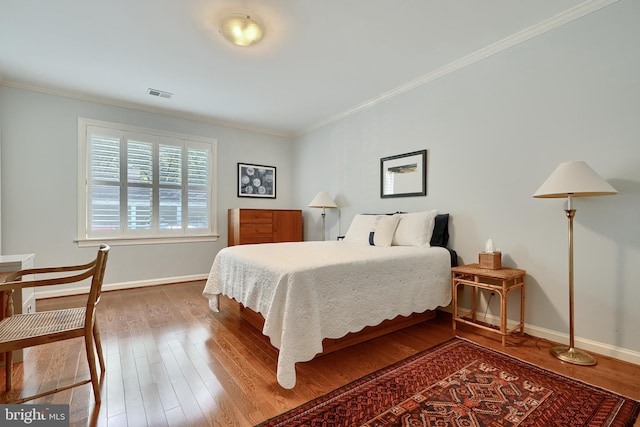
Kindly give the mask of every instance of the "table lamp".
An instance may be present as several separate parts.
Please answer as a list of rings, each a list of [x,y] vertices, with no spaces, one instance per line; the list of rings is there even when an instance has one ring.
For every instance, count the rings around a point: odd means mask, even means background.
[[[324,191],[320,191],[309,204],[308,207],[318,208],[322,208],[322,240],[325,241],[325,216],[326,218],[325,208],[337,208],[338,206],[328,193]]]

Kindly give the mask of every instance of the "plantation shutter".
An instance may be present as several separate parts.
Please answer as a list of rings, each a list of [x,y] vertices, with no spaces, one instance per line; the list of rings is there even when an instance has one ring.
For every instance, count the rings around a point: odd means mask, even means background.
[[[87,126],[88,151],[87,156],[87,238],[121,237],[125,238],[198,235],[207,235],[211,233],[212,165],[213,145],[209,143],[96,126]]]
[[[188,228],[192,230],[205,230],[209,229],[209,209],[210,203],[209,196],[210,192],[209,163],[210,150],[203,147],[197,147],[196,144],[192,144],[187,149],[188,162],[187,167],[188,171],[187,176],[188,186]]]
[[[120,137],[109,130],[92,127],[88,129],[90,137],[90,155],[89,176],[91,181],[89,187],[89,206],[90,230],[94,232],[105,231],[105,232],[121,230],[120,199]]]
[[[151,230],[153,226],[153,206],[154,162],[153,143],[150,141],[145,141],[143,136],[139,136],[127,135],[127,153],[126,157],[127,177],[127,184],[126,188],[127,198],[127,228],[130,230]]]
[[[183,229],[182,216],[182,182],[183,144],[179,141],[174,145],[163,143],[159,145],[159,203],[160,229],[164,230],[179,229]]]

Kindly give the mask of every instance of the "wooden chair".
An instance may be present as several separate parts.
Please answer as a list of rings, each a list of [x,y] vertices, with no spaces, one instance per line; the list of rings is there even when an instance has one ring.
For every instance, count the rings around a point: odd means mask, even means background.
[[[7,282],[0,284],[0,292],[7,292],[6,318],[0,321],[0,353],[5,353],[6,385],[7,393],[12,389],[12,368],[13,362],[12,351],[78,337],[84,337],[85,346],[91,379],[79,382],[18,400],[9,403],[21,403],[92,382],[96,405],[100,403],[100,386],[95,363],[94,346],[98,356],[102,378],[105,372],[105,367],[98,328],[96,321],[96,308],[99,301],[106,264],[110,247],[102,244],[95,260],[83,265],[22,270],[11,274],[6,278]],[[86,306],[83,307],[25,314],[13,314],[13,302],[12,295],[14,291],[21,292],[22,288],[29,287],[40,288],[46,286],[75,283],[91,278],[91,285]],[[28,280],[31,275],[35,280]]]

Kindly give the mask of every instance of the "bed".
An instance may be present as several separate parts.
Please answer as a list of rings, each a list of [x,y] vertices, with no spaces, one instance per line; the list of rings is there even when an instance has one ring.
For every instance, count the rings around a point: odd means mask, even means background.
[[[434,234],[436,211],[423,213],[396,215],[357,215],[343,240],[339,241],[273,243],[235,246],[223,249],[216,256],[203,292],[214,312],[219,310],[219,294],[233,299],[263,318],[262,332],[278,350],[277,381],[283,388],[293,388],[296,382],[295,363],[310,360],[323,351],[323,340],[340,338],[378,324],[386,320],[425,312],[451,303],[450,269],[452,257],[451,251],[439,246],[431,246],[430,242]],[[416,226],[408,227],[413,221],[421,224],[419,233],[415,235]],[[401,227],[403,219],[406,227]]]

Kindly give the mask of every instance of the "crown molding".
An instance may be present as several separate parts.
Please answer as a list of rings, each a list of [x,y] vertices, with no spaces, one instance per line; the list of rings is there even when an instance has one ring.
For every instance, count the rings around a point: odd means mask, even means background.
[[[249,126],[201,115],[186,113],[174,110],[161,108],[99,96],[85,94],[78,92],[33,85],[23,83],[4,79],[0,75],[0,86],[4,86],[19,89],[78,100],[103,104],[116,107],[131,109],[138,111],[163,115],[176,118],[216,125],[257,133],[288,138],[292,138],[295,134],[288,132],[281,132],[269,129]]]
[[[327,118],[295,134],[297,137],[370,108],[378,104],[431,82],[517,45],[557,28],[614,3],[620,0],[589,0],[583,3],[498,41],[422,76],[381,94],[343,112]]]

